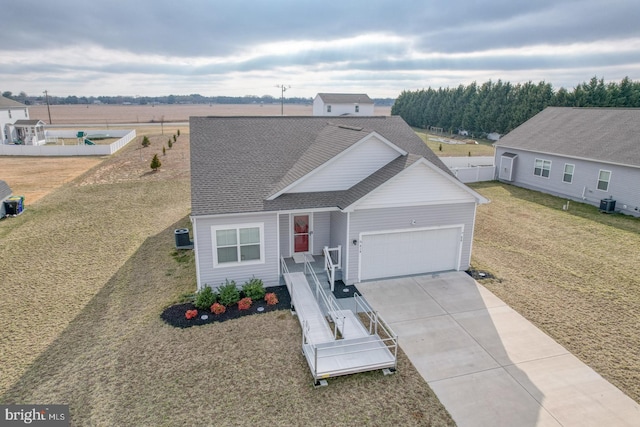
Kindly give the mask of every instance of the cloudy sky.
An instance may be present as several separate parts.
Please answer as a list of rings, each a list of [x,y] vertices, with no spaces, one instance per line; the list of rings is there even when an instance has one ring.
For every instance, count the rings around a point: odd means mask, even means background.
[[[34,96],[46,90],[56,96],[201,94],[208,96],[281,95],[276,85],[291,86],[285,96],[312,97],[318,92],[365,92],[374,97],[396,97],[403,90],[452,86],[500,79],[511,82],[544,81],[569,89],[594,76],[617,82],[626,76],[640,81],[640,0],[390,0],[77,0],[0,0],[1,35],[0,52],[0,91],[24,92]]]

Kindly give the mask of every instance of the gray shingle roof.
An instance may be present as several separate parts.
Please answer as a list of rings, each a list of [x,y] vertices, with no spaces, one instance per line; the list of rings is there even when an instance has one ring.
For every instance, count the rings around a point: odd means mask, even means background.
[[[521,149],[529,151],[551,154],[640,167],[640,109],[594,108],[549,107],[538,114],[500,139],[495,145],[500,147]]]
[[[5,97],[0,95],[0,109],[19,108],[24,108],[27,106],[19,102]]]
[[[356,103],[363,104],[374,104],[374,101],[366,94],[355,94],[333,93],[318,93],[318,95],[325,103],[342,104],[352,104]]]
[[[3,200],[8,197],[12,195],[12,191],[9,186],[5,181],[1,180],[0,181],[0,201]]]
[[[450,174],[449,170],[400,117],[191,117],[190,122],[192,215],[269,211],[294,208],[345,207],[402,170],[418,158],[423,157]],[[285,183],[299,178],[354,143],[367,136],[371,131],[375,131],[402,149],[417,156],[403,156],[346,191],[296,194],[284,194],[272,201],[265,200]],[[351,130],[339,126],[350,126]]]
[[[35,126],[39,124],[40,122],[43,126],[45,124],[42,120],[34,119],[20,119],[22,120],[18,120],[13,124],[16,126]]]

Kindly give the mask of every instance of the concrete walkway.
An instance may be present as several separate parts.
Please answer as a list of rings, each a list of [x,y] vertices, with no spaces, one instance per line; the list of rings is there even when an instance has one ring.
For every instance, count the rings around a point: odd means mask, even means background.
[[[460,427],[475,426],[640,426],[640,406],[494,295],[462,271],[435,276],[423,276],[362,283],[356,285],[367,300],[383,317],[399,335],[400,346],[434,391]]]

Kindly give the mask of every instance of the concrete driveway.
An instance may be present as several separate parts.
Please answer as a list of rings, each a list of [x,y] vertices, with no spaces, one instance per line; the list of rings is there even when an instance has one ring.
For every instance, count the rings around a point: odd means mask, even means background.
[[[459,426],[640,426],[640,406],[465,273],[454,272],[431,276],[422,276],[361,283],[356,286],[370,304],[386,320],[399,336],[400,346],[437,395]]]

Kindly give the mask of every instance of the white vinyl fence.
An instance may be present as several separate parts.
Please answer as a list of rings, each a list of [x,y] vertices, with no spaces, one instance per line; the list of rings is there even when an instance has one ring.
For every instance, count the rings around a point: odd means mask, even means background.
[[[107,135],[112,138],[121,138],[111,144],[97,145],[76,144],[72,145],[43,145],[39,146],[15,145],[6,145],[0,144],[0,155],[27,156],[97,156],[112,155],[126,145],[136,137],[136,130],[92,130],[91,134],[98,134]],[[78,132],[74,131],[61,131],[47,130],[45,133],[46,139],[50,141],[59,138],[76,138]]]
[[[440,158],[461,182],[467,183],[495,180],[495,172],[494,157],[486,156],[482,157],[442,157]]]

